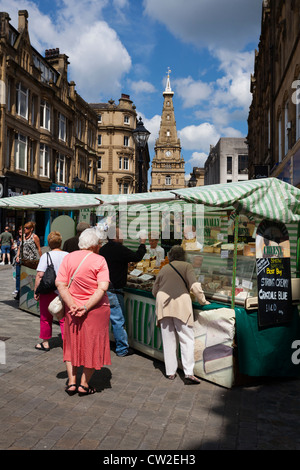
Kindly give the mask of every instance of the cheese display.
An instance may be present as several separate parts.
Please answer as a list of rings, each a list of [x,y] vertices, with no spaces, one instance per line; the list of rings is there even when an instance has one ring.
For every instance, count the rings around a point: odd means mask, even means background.
[[[256,233],[255,223],[247,221],[244,216],[241,221],[236,251],[237,258],[235,262],[235,245],[233,241],[233,226],[230,217],[226,212],[218,215],[208,215],[203,222],[203,237],[199,231],[198,236],[202,243],[195,237],[195,230],[188,233],[185,239],[180,242],[186,253],[186,260],[192,264],[197,279],[201,284],[208,301],[221,301],[230,302],[233,294],[239,304],[244,305],[247,297],[257,296],[255,242],[251,236]],[[161,261],[147,253],[143,260],[129,266],[129,271],[127,287],[151,292],[153,284],[160,270],[168,261],[167,256]],[[233,272],[237,274],[233,283]],[[192,296],[192,300],[196,303],[196,299]],[[234,271],[234,261],[236,266]]]

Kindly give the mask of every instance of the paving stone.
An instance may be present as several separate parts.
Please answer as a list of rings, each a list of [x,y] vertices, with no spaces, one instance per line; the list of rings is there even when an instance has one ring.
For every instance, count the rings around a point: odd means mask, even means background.
[[[59,326],[54,324],[50,352],[46,353],[34,350],[34,346],[39,340],[39,317],[19,309],[11,294],[14,289],[14,282],[9,268],[0,267],[0,335],[5,344],[6,352],[6,364],[0,364],[0,419],[1,425],[0,450],[44,450],[153,451],[244,450],[300,450],[298,431],[300,420],[300,380],[262,380],[253,386],[237,387],[229,390],[204,380],[199,386],[189,387],[184,385],[180,370],[176,380],[172,383],[165,378],[163,364],[140,353],[124,358],[118,358],[112,350],[112,365],[94,373],[93,382],[99,392],[88,397],[69,396],[64,392],[67,376],[62,356],[62,344]]]

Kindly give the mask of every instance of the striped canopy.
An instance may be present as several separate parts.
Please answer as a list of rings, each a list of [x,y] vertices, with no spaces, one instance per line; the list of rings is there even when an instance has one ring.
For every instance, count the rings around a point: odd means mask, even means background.
[[[277,220],[286,223],[296,221],[300,221],[300,190],[297,188],[276,178],[268,178],[264,179],[252,180],[242,182],[222,184],[192,188],[187,188],[173,192],[186,201],[192,203],[203,204],[207,206],[219,208],[224,208],[231,206],[240,213],[252,215],[271,220]]]
[[[275,178],[265,178],[267,179],[251,180],[242,182],[213,185],[167,191],[122,195],[86,194],[80,193],[56,193],[52,192],[10,197],[0,199],[0,208],[36,210],[40,209],[67,210],[73,210],[87,208],[96,208],[103,204],[153,204],[165,202],[174,203],[180,200],[191,203],[202,204],[209,207],[218,209],[230,207],[241,213],[248,214],[272,220],[278,220],[286,223],[300,220],[300,189]]]

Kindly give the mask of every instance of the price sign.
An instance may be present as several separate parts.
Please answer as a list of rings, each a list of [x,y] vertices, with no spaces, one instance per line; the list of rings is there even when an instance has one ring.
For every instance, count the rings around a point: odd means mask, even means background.
[[[288,233],[285,224],[267,221],[263,221],[258,227],[256,237],[256,256],[257,278],[258,302],[258,318],[259,326],[263,327],[279,325],[291,321],[292,317],[291,270],[290,269],[290,245]]]

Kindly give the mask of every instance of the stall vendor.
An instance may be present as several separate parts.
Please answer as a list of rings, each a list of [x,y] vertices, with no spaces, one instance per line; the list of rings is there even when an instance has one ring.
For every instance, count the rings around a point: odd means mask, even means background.
[[[123,245],[123,236],[121,230],[117,227],[110,226],[108,230],[108,242],[100,249],[99,254],[105,258],[108,265],[110,277],[110,284],[107,293],[110,303],[111,310],[110,314],[110,318],[112,329],[116,344],[116,354],[123,357],[132,354],[132,350],[129,348],[128,337],[125,327],[125,319],[124,314],[125,312],[123,286],[124,288],[127,282],[128,263],[141,261],[146,251],[145,243],[145,239],[140,238],[140,245],[135,252],[131,250]]]
[[[156,259],[156,266],[160,266],[162,260],[163,261],[165,257],[165,251],[162,247],[158,245],[159,237],[159,236],[158,232],[150,232],[148,236],[149,241],[149,245],[146,245],[147,252],[146,256],[151,258],[155,257]]]

